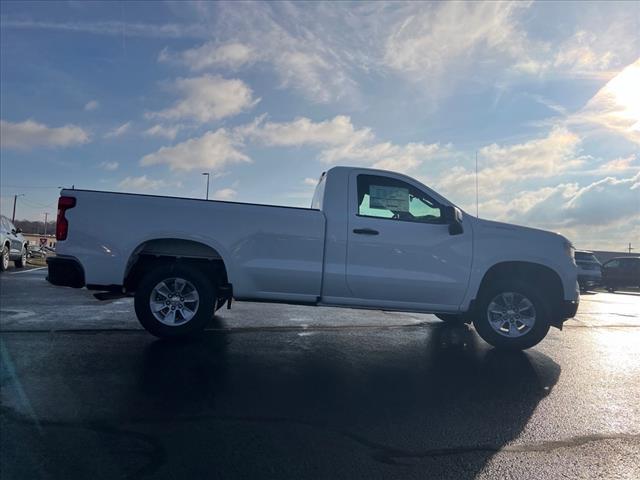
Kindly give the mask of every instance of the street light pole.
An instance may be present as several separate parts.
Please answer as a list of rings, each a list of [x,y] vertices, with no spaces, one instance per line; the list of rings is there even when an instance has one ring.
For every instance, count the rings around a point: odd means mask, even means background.
[[[43,214],[45,215],[44,230],[44,235],[46,238],[47,232],[47,227],[48,213],[46,212]]]
[[[17,194],[15,195],[14,196],[13,210],[12,217],[12,223],[16,222],[15,221],[15,215],[16,209],[17,197],[26,195],[24,194]]]
[[[205,172],[201,174],[207,177],[206,192],[206,198],[208,201],[209,191],[209,186],[210,174],[209,172]]]

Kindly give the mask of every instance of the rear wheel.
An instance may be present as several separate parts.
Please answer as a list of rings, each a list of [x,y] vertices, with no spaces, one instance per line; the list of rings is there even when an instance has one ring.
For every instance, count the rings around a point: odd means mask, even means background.
[[[0,253],[0,271],[5,271],[8,269],[9,265],[9,247],[6,245],[4,245]]]
[[[213,315],[216,299],[214,284],[197,268],[185,265],[164,265],[156,268],[143,277],[135,294],[135,308],[138,319],[144,328],[152,334],[161,338],[177,338],[194,336],[202,331]]]
[[[27,260],[27,251],[25,247],[23,247],[20,258],[18,259],[14,262],[16,267],[19,268],[23,268],[26,266]]]
[[[529,348],[540,342],[546,335],[550,327],[550,309],[548,304],[537,289],[526,284],[517,282],[500,282],[484,289],[479,300],[477,314],[473,322],[477,332],[487,342],[497,348],[520,350]]]

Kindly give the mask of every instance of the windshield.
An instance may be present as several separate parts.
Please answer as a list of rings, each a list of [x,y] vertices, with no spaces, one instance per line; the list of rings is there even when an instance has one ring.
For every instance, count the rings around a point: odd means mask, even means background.
[[[583,252],[575,252],[575,260],[577,261],[594,262],[598,262],[594,254],[593,253]]]

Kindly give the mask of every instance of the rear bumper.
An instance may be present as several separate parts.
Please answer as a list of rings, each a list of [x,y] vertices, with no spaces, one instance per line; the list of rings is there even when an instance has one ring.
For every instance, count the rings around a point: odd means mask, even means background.
[[[559,308],[558,315],[555,315],[553,320],[551,321],[551,325],[561,330],[562,330],[564,322],[569,319],[574,317],[576,315],[579,305],[579,300],[565,300],[561,302]]]
[[[561,306],[561,314],[563,319],[568,319],[573,317],[576,315],[579,305],[579,301],[564,301]]]
[[[78,260],[72,257],[64,257],[58,256],[48,258],[47,261],[48,270],[47,281],[52,284],[58,286],[66,286],[76,288],[81,288],[85,286],[85,278],[84,271]]]
[[[582,286],[596,286],[602,284],[602,279],[601,275],[597,274],[578,274],[578,283]]]

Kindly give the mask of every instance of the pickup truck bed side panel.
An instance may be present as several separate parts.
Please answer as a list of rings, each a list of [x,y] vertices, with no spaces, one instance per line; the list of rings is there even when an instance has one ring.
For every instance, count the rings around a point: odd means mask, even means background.
[[[215,249],[225,262],[229,280],[233,284],[235,297],[272,300],[315,301],[320,296],[325,226],[325,215],[317,210],[292,208],[225,202],[76,190],[64,190],[61,194],[76,197],[77,205],[65,213],[69,223],[68,239],[57,244],[59,255],[73,255],[83,264],[87,284],[118,285],[123,283],[127,263],[135,249],[147,240],[176,238],[196,241]]]

